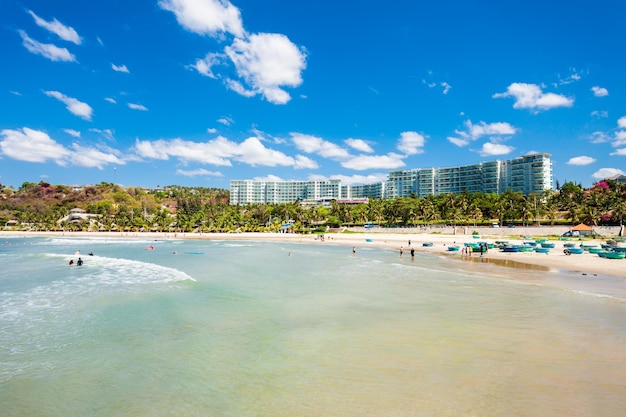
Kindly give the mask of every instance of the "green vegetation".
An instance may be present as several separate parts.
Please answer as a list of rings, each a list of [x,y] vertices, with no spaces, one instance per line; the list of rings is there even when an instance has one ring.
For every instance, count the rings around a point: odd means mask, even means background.
[[[623,223],[626,206],[626,185],[610,181],[600,182],[585,190],[579,185],[568,182],[558,189],[539,195],[525,196],[521,193],[508,191],[502,194],[467,193],[385,200],[372,199],[366,204],[349,205],[333,201],[331,207],[304,208],[297,202],[286,204],[250,204],[238,206],[229,205],[229,191],[214,188],[169,186],[152,190],[134,187],[123,188],[111,183],[102,183],[74,189],[64,185],[52,185],[44,181],[37,183],[26,182],[17,190],[0,184],[0,227],[18,230],[147,231],[215,232],[278,231],[286,222],[294,232],[324,232],[327,227],[359,226],[368,222],[385,227],[413,227],[445,224],[463,226],[488,226],[496,223],[504,227],[508,225],[557,224],[619,225]],[[62,221],[75,207],[97,216],[82,220]]]

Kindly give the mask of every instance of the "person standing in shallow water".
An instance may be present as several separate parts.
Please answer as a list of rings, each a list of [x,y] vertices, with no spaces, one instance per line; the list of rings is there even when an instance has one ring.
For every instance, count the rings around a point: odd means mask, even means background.
[[[356,254],[356,249],[354,246],[352,249],[352,253],[355,254]]]
[[[415,251],[414,248],[412,248],[411,247],[410,252],[412,259],[415,255]]]
[[[403,248],[401,245],[400,250],[400,256],[404,255],[403,254]]]

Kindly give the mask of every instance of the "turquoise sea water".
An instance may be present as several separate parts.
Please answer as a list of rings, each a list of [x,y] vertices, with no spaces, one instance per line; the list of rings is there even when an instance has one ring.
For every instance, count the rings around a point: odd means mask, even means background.
[[[0,238],[0,415],[5,416],[272,416],[619,416],[626,410],[626,287],[622,278],[516,270],[425,255],[399,257],[398,253],[362,246],[353,256],[351,248],[322,243],[310,244],[130,239],[24,238]],[[68,264],[78,250],[86,264],[69,268]]]

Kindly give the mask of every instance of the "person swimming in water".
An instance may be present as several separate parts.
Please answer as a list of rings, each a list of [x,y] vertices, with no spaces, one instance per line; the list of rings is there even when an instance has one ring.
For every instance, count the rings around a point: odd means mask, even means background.
[[[83,264],[83,262],[82,258],[79,257],[77,263],[78,266],[82,266]]]
[[[74,261],[72,258],[69,262],[69,266],[74,266]]]

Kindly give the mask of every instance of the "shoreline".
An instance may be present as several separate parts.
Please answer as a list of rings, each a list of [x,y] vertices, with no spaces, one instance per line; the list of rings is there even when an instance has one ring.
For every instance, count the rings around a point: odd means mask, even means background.
[[[602,258],[595,254],[575,254],[568,256],[563,253],[563,241],[551,240],[556,247],[546,254],[531,252],[507,253],[501,252],[497,249],[491,249],[481,257],[477,252],[470,256],[448,251],[448,246],[453,245],[461,246],[465,243],[487,242],[492,243],[499,239],[520,244],[526,239],[505,239],[501,236],[483,236],[479,239],[475,239],[470,235],[452,235],[425,233],[363,233],[359,232],[341,233],[324,233],[324,240],[317,235],[305,235],[286,233],[262,233],[254,232],[232,233],[194,233],[172,232],[42,232],[0,231],[0,237],[26,237],[30,236],[104,238],[119,238],[156,240],[164,239],[205,240],[238,240],[316,244],[332,244],[353,247],[357,250],[366,247],[375,247],[399,252],[402,247],[405,257],[410,257],[410,248],[414,249],[416,253],[429,253],[463,261],[470,261],[474,263],[489,263],[507,268],[572,273],[591,276],[600,274],[626,278],[626,260],[618,260]],[[585,240],[586,245],[600,245],[605,239]],[[422,246],[425,242],[432,243],[432,247]]]

